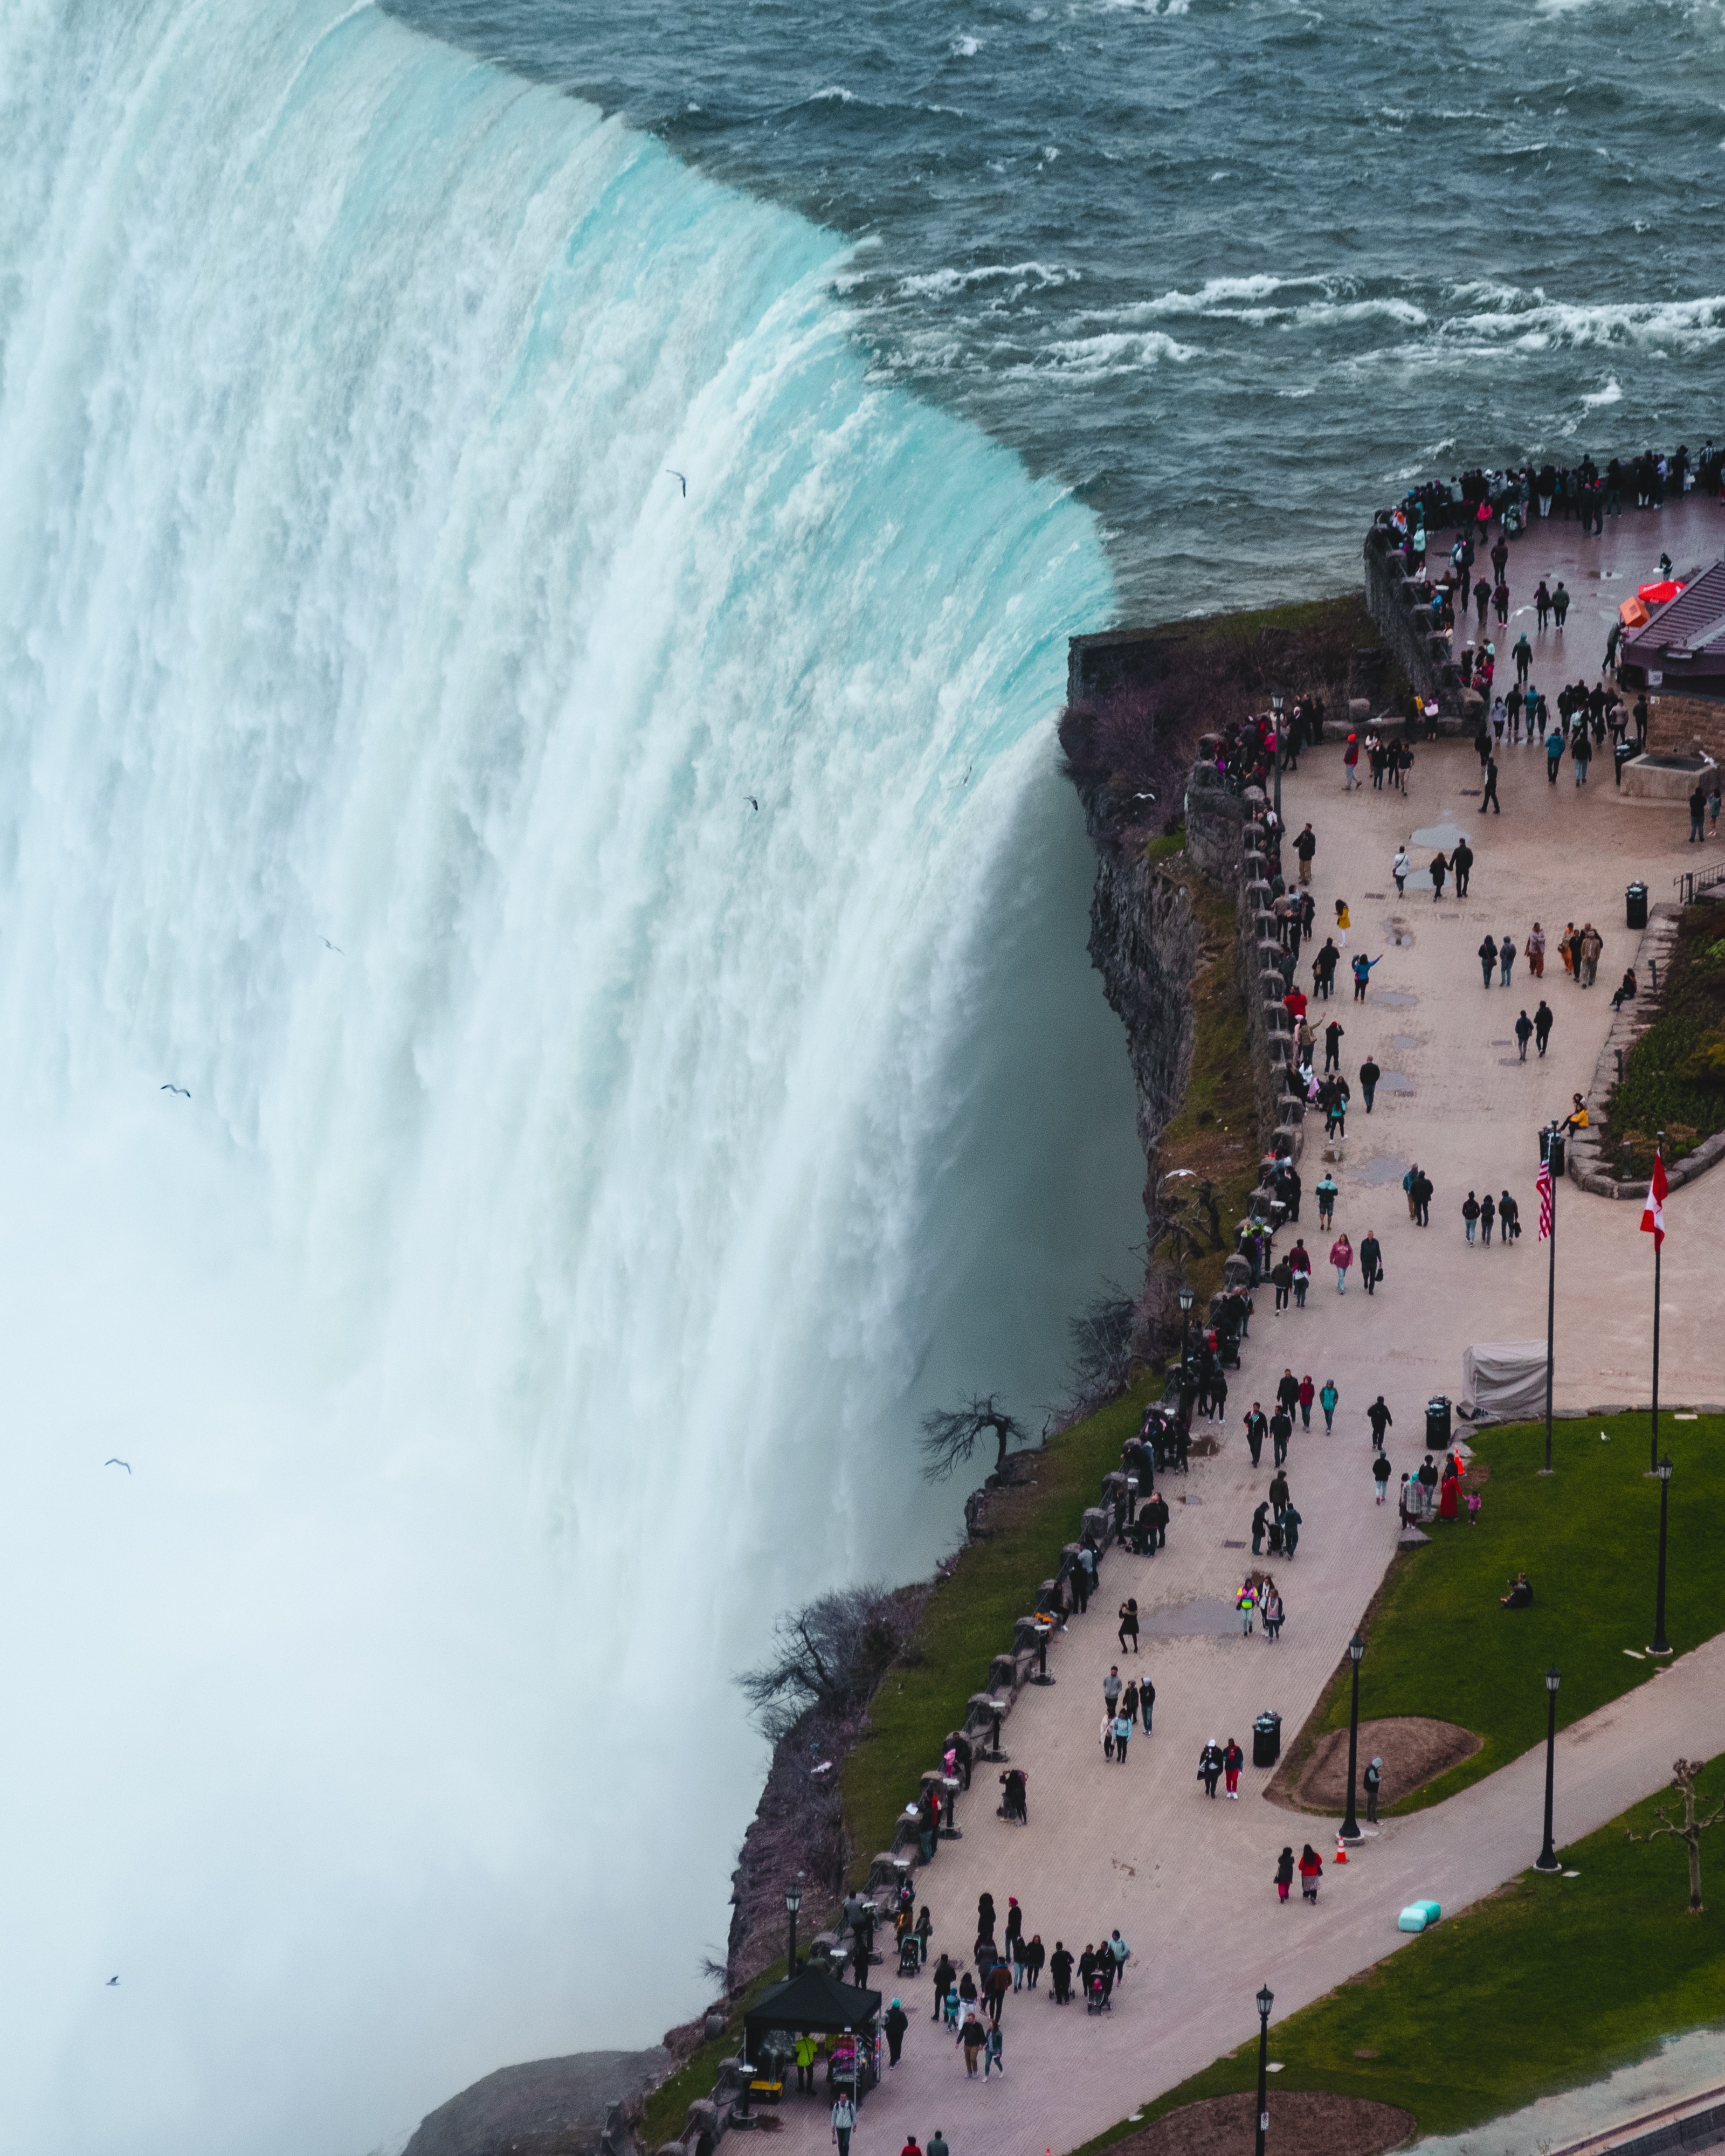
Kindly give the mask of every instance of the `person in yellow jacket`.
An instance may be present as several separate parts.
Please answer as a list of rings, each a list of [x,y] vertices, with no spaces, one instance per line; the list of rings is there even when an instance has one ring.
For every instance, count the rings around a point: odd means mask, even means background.
[[[1236,1608],[1241,1617],[1243,1635],[1250,1636],[1253,1631],[1254,1617],[1257,1606],[1257,1594],[1251,1581],[1249,1577],[1243,1584],[1236,1597]]]
[[[819,2051],[819,2041],[805,2030],[798,2038],[793,2046],[798,2076],[798,2092],[812,2092],[814,2086],[814,2067]]]

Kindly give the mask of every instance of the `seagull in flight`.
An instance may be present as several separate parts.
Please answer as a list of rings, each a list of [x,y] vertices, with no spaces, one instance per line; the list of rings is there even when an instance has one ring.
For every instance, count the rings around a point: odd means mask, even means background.
[[[683,497],[686,499],[688,481],[685,475],[672,468],[665,468],[668,475],[677,477],[680,480]]]
[[[162,1085],[159,1090],[176,1094],[189,1100],[193,1096],[188,1090],[170,1083]]]
[[[327,950],[337,955],[345,955],[341,947],[335,945],[326,937],[321,937],[321,940]]]
[[[756,797],[752,795],[745,797],[752,808],[755,813],[759,813],[759,803]]]
[[[130,1463],[116,1456],[110,1456],[103,1465],[121,1465],[130,1476],[132,1472]]]
[[[118,1985],[120,1979],[117,1974],[109,1979],[107,1984],[105,1988],[111,1988]]]

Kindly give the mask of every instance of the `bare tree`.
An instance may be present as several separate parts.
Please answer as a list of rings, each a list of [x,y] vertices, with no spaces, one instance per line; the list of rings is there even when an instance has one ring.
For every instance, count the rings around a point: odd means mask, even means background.
[[[1075,1417],[1088,1414],[1117,1396],[1127,1383],[1137,1318],[1135,1302],[1118,1285],[1111,1281],[1092,1297],[1079,1316],[1069,1321],[1070,1353],[1068,1364],[1069,1406]]]
[[[996,1475],[1003,1471],[1009,1445],[1025,1441],[1029,1432],[990,1395],[973,1395],[957,1409],[931,1410],[922,1418],[922,1445],[925,1460],[924,1479],[932,1483],[947,1479],[958,1466],[969,1460],[984,1431],[993,1432],[997,1443]]]
[[[1725,1802],[1722,1802],[1707,1819],[1697,1819],[1696,1782],[1706,1763],[1680,1758],[1673,1765],[1671,1786],[1683,1795],[1684,1820],[1681,1826],[1668,1820],[1666,1806],[1655,1807],[1654,1817],[1661,1823],[1643,1836],[1627,1835],[1630,1841],[1648,1841],[1666,1835],[1682,1840],[1686,1845],[1690,1887],[1689,1912],[1692,1914],[1702,1913],[1700,1850],[1700,1835],[1725,1815]]]
[[[832,1592],[775,1620],[772,1652],[766,1662],[736,1678],[764,1732],[775,1743],[814,1707],[841,1717],[865,1705],[884,1671],[909,1641],[911,1620],[901,1601],[877,1584]]]

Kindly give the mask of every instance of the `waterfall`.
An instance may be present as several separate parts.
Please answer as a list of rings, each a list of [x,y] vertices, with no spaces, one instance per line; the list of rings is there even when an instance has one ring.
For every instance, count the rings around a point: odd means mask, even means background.
[[[9,1360],[0,1609],[8,1648],[4,2113],[33,2156],[310,2156],[373,2148],[495,2064],[657,2035],[704,2001],[696,1955],[723,1940],[729,1868],[761,1763],[728,1681],[783,1605],[843,1578],[912,1575],[955,1537],[960,1489],[932,1499],[915,1475],[916,1414],[959,1384],[1004,1384],[1027,1409],[1055,1385],[1065,1316],[1140,1224],[1126,1059],[1082,957],[1088,861],[1050,746],[1068,632],[1106,617],[1112,588],[1092,520],[983,435],[874,378],[834,286],[842,241],[691,175],[650,139],[341,0],[0,2],[0,1073]]]

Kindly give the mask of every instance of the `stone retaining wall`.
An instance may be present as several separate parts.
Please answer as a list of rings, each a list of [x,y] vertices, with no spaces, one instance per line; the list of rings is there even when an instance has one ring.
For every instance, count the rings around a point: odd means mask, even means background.
[[[1461,716],[1464,692],[1448,635],[1432,628],[1429,613],[1417,599],[1414,580],[1406,576],[1401,559],[1394,551],[1386,512],[1383,512],[1367,536],[1363,551],[1365,595],[1368,612],[1413,687],[1424,696],[1437,698],[1442,712],[1453,718]]]

